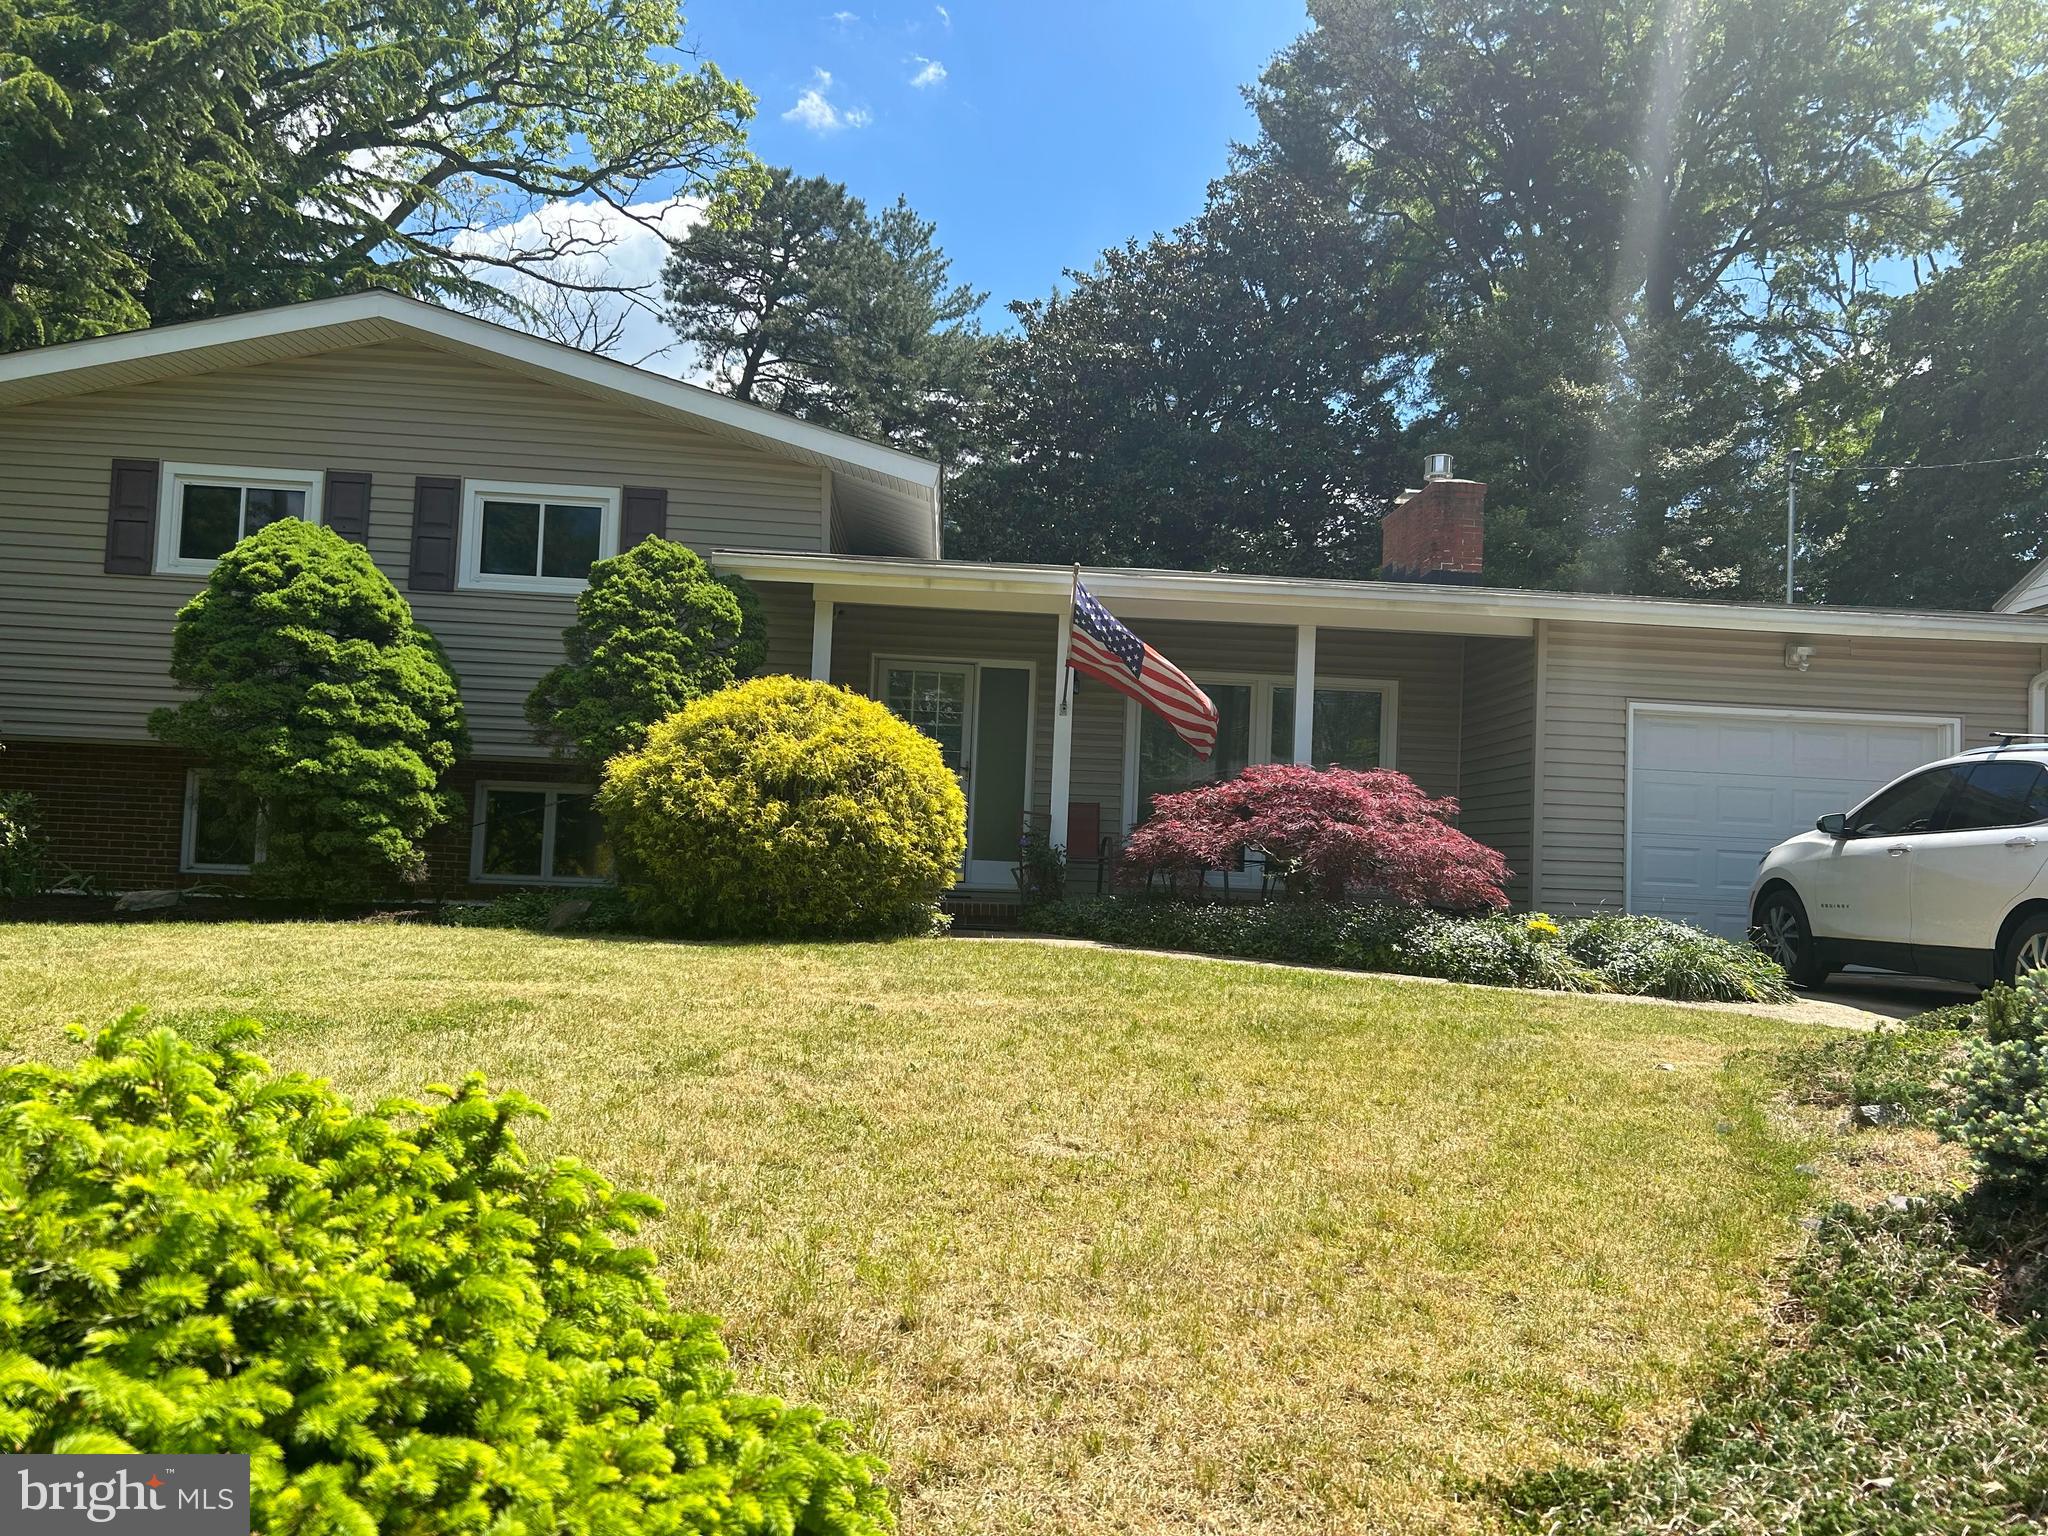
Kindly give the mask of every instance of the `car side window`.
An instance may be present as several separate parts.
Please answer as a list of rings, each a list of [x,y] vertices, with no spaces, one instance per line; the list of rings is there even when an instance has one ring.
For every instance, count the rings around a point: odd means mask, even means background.
[[[1921,772],[1881,793],[1852,814],[1848,830],[1859,835],[1894,835],[1934,831],[1945,801],[1961,776],[1955,767],[1943,766]]]
[[[2042,820],[2048,813],[2043,810],[2042,768],[2037,763],[2014,760],[1992,760],[1971,764],[1945,816],[1942,830],[1951,832],[2025,826]]]

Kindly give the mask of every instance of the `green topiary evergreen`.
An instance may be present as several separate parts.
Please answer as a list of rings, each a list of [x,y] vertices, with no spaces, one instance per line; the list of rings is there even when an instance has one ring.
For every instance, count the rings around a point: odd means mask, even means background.
[[[1982,1032],[1967,1036],[1962,1058],[1946,1082],[1954,1100],[1941,1119],[1943,1133],[1970,1149],[1985,1182],[2041,1200],[2048,1183],[2048,973],[2038,972],[2022,976],[2013,987],[1992,989],[1978,1007]]]
[[[262,851],[253,881],[264,894],[316,900],[361,900],[383,895],[423,870],[423,838],[457,809],[438,786],[468,745],[457,683],[432,635],[414,622],[409,606],[364,550],[325,528],[287,518],[237,543],[218,562],[205,589],[179,612],[173,636],[171,676],[196,697],[150,717],[153,734],[199,755],[228,798],[262,821]]]
[[[566,659],[542,678],[527,699],[526,716],[543,739],[595,766],[642,743],[648,728],[694,699],[757,672],[766,657],[766,624],[759,598],[742,580],[716,575],[692,549],[663,538],[647,538],[620,555],[593,565],[588,586],[578,597],[576,623],[562,633]]]
[[[143,1030],[138,1012],[99,1034],[76,1066],[23,1065],[0,1072],[0,1452],[238,1452],[252,1457],[252,1528],[269,1536],[557,1536],[752,1536],[871,1536],[893,1526],[874,1460],[848,1450],[842,1425],[735,1387],[713,1322],[667,1305],[645,1249],[622,1242],[658,1202],[623,1192],[574,1159],[528,1160],[512,1124],[541,1111],[520,1095],[490,1096],[479,1077],[433,1092],[437,1106],[397,1100],[360,1113],[319,1081],[274,1072],[243,1047],[256,1028],[244,1021],[203,1049],[167,1029]]]
[[[964,795],[934,742],[878,703],[843,688],[784,676],[739,684],[697,701],[651,729],[642,749],[612,759],[599,800],[635,910],[655,929],[705,936],[875,935],[930,927],[934,902],[957,879],[966,843]]]

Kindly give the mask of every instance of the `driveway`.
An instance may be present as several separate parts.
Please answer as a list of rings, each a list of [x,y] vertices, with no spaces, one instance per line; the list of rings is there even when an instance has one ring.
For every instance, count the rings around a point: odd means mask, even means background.
[[[1976,1002],[1981,989],[1964,983],[1872,972],[1850,971],[1833,975],[1826,984],[1801,995],[1806,998],[1836,1004],[1895,1019],[1907,1019],[1924,1012],[1950,1004]]]

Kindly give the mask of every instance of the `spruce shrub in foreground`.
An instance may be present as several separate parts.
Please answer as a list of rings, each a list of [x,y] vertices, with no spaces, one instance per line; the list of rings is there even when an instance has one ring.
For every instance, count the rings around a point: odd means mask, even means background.
[[[76,1066],[20,1065],[0,1073],[0,1452],[241,1452],[252,1456],[252,1528],[267,1535],[430,1536],[460,1532],[512,1536],[681,1536],[685,1533],[863,1536],[892,1528],[877,1463],[848,1449],[843,1428],[812,1410],[737,1391],[712,1320],[672,1310],[653,1277],[651,1255],[626,1241],[658,1202],[619,1190],[575,1159],[528,1159],[512,1126],[540,1110],[519,1094],[489,1095],[479,1077],[434,1091],[435,1105],[396,1100],[359,1112],[320,1081],[276,1073],[244,1047],[255,1026],[234,1025],[210,1048],[141,1024],[138,1012],[100,1033]]]
[[[928,930],[937,898],[956,881],[966,844],[965,797],[934,742],[875,701],[832,685],[784,676],[748,681],[695,701],[649,731],[644,746],[609,763],[599,803],[620,862],[622,883],[644,923],[657,930],[699,936],[862,936]]]
[[[151,715],[150,730],[162,740],[197,754],[245,816],[262,815],[263,851],[251,881],[262,894],[325,901],[357,901],[386,895],[423,872],[425,836],[458,813],[454,798],[439,787],[468,744],[458,684],[431,633],[415,623],[408,604],[362,549],[324,527],[284,518],[243,539],[219,559],[204,589],[180,610],[173,630],[171,676],[195,697]]]

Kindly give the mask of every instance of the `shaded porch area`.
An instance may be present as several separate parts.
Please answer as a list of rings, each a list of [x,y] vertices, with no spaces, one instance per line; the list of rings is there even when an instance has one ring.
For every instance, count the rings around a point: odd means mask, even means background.
[[[1249,764],[1284,762],[1400,769],[1432,794],[1458,798],[1463,829],[1502,852],[1515,872],[1510,898],[1528,902],[1534,802],[1535,632],[1530,620],[1478,615],[1451,623],[1352,583],[1339,601],[1317,606],[1289,594],[1196,592],[1203,579],[1144,573],[1089,573],[1089,587],[1116,615],[1201,684],[1219,707],[1219,748],[1200,763],[1160,720],[1105,684],[1076,675],[1062,687],[1067,574],[1020,566],[1015,579],[958,592],[942,567],[918,578],[777,584],[748,573],[769,603],[778,663],[878,698],[939,741],[970,797],[970,850],[963,891],[1013,895],[1018,838],[1028,820],[1063,845],[1082,889],[1094,882],[1101,843],[1113,853],[1159,793],[1234,774]],[[809,636],[809,656],[798,662],[796,634]]]

